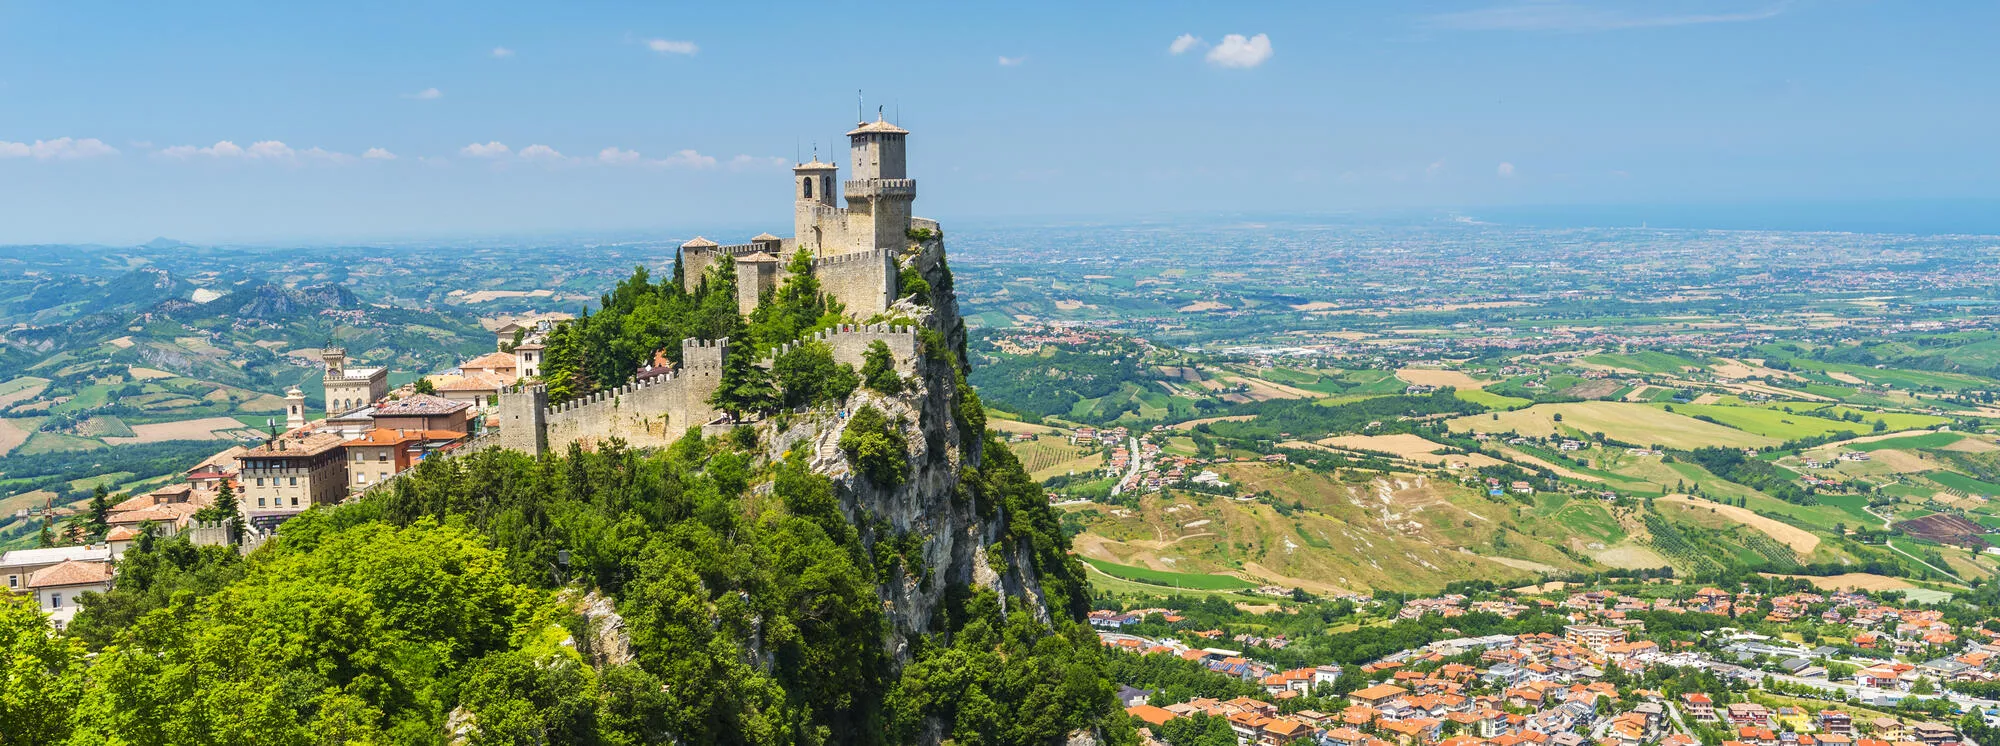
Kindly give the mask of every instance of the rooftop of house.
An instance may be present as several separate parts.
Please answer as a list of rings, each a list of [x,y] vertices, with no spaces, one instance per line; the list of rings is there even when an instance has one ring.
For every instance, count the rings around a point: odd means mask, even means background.
[[[437,396],[425,394],[415,394],[408,397],[383,403],[375,407],[376,418],[398,416],[426,416],[450,414],[464,410],[472,406],[469,402],[453,401]]]
[[[339,434],[302,430],[295,433],[289,433],[250,449],[243,454],[243,458],[299,458],[315,456],[340,447],[345,439]]]
[[[109,562],[97,561],[68,560],[40,570],[31,575],[27,584],[29,588],[45,588],[104,583],[110,581],[113,573]]]
[[[393,446],[411,442],[456,440],[465,436],[460,432],[444,430],[429,430],[378,428],[369,432],[360,438],[344,442],[347,447],[384,446]]]
[[[380,367],[351,367],[343,369],[338,377],[333,376],[330,370],[326,378],[338,380],[359,381],[368,380],[378,375],[386,375],[385,369]]]
[[[502,352],[493,352],[482,355],[459,365],[461,370],[472,370],[513,369],[517,367],[517,362],[513,354]]]
[[[497,391],[509,385],[491,374],[482,371],[465,375],[451,376],[440,376],[433,380],[433,386],[436,391],[445,392]],[[509,370],[514,367],[509,365]]]
[[[0,555],[0,566],[20,566],[53,564],[72,560],[108,562],[111,558],[111,551],[108,545],[84,545],[75,546],[12,550]]]

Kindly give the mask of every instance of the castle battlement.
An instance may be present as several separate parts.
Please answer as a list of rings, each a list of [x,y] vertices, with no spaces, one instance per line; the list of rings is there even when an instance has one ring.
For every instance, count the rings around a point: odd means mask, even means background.
[[[720,367],[729,347],[729,340],[683,339],[683,370],[628,381],[620,386],[558,404],[549,404],[546,386],[534,385],[500,394],[501,432],[497,444],[534,455],[576,443],[590,444],[617,437],[636,447],[662,447],[672,444],[690,427],[713,423],[721,414],[708,403],[721,382]],[[861,368],[868,345],[880,339],[889,346],[901,373],[913,373],[922,349],[916,327],[880,323],[867,325],[851,324],[819,332],[808,339],[830,345],[836,361]],[[801,340],[778,348],[779,355],[808,340]],[[761,364],[769,368],[775,358],[768,358]]]
[[[915,179],[871,179],[867,180],[851,180],[844,182],[844,193],[849,199],[891,196],[903,196],[914,197],[916,186]]]

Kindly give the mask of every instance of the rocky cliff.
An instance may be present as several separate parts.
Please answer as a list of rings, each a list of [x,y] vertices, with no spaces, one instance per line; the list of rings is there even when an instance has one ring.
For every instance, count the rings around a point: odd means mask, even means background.
[[[954,585],[995,590],[1005,609],[1021,603],[1039,620],[1049,623],[1053,612],[1044,597],[1032,552],[1008,535],[1006,508],[997,504],[982,512],[975,482],[982,462],[984,420],[962,370],[965,335],[940,234],[933,230],[924,240],[916,241],[899,263],[913,270],[929,285],[928,299],[903,296],[885,315],[900,323],[913,323],[921,328],[926,343],[909,388],[900,396],[887,396],[861,388],[841,411],[818,411],[765,439],[768,457],[778,460],[790,449],[805,448],[815,471],[833,477],[847,517],[869,545],[914,537],[921,541],[920,562],[907,564],[878,588],[891,624],[885,644],[899,664],[908,662],[912,638],[933,633],[941,604]],[[855,469],[837,443],[846,424],[846,413],[873,405],[902,426],[910,448],[910,479],[893,489],[878,486]]]

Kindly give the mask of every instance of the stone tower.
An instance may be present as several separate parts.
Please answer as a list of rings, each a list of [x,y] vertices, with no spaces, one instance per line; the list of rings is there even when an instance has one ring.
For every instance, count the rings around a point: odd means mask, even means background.
[[[773,254],[763,251],[758,251],[735,259],[739,312],[747,317],[755,311],[764,293],[776,291],[779,283],[777,276],[780,262]]]
[[[681,245],[684,277],[684,289],[690,293],[699,287],[704,278],[709,267],[720,252],[720,244],[701,236],[697,236]]]
[[[547,449],[546,415],[548,400],[546,387],[539,385],[525,385],[514,391],[505,391],[500,394],[499,409],[500,422],[499,443],[501,447],[516,450],[529,455],[539,455]]]
[[[284,398],[287,418],[286,427],[288,431],[303,427],[308,423],[305,411],[306,403],[306,397],[302,390],[295,385],[287,390]]]
[[[799,247],[812,250],[817,258],[840,252],[844,244],[844,231],[839,230],[841,212],[835,190],[837,170],[836,164],[821,162],[815,153],[812,161],[794,167],[795,234]]]
[[[682,341],[682,369],[679,375],[684,379],[682,411],[687,414],[680,426],[705,424],[716,418],[718,412],[708,401],[720,385],[724,365],[729,349],[729,339],[707,340],[687,338]]]
[[[906,139],[908,131],[882,120],[878,114],[878,121],[861,124],[848,133],[850,140],[853,178],[845,183],[843,192],[847,203],[848,251],[864,251],[881,248],[903,248],[912,217],[911,205],[915,197],[915,181],[906,177]]]
[[[326,379],[339,379],[344,378],[344,372],[346,356],[343,347],[328,347],[322,349],[321,356],[326,368]]]

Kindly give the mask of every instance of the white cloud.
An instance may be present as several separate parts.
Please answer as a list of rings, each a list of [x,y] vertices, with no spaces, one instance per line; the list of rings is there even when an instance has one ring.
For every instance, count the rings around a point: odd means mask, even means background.
[[[1443,171],[1445,167],[1445,162],[1442,158],[1433,162],[1426,167],[1425,172],[1426,176],[1435,176]]]
[[[770,169],[782,168],[787,165],[785,159],[778,157],[761,157],[739,154],[731,159],[729,165],[732,170],[742,171],[747,170]]]
[[[560,152],[549,146],[538,144],[533,144],[521,149],[518,153],[519,157],[525,160],[558,162],[568,160]]]
[[[233,158],[245,155],[245,149],[231,141],[224,140],[207,147],[200,147],[189,145],[170,146],[159,151],[162,156],[178,158],[186,158],[196,156],[202,156],[218,158]]]
[[[1433,15],[1426,20],[1429,26],[1454,30],[1582,33],[1706,24],[1748,22],[1769,19],[1786,11],[1786,3],[1780,2],[1756,10],[1744,11],[1725,8],[1708,12],[1657,12],[1664,4],[1642,3],[1624,7],[1608,4],[1574,2],[1570,0],[1515,0],[1506,3],[1478,9]]]
[[[394,153],[386,149],[377,147],[367,149],[361,156],[363,159],[374,160],[395,160],[397,157]]]
[[[1516,169],[1514,165],[1510,162],[1501,162],[1498,166],[1496,170],[1497,175],[1502,178],[1511,178],[1515,175]]]
[[[484,144],[476,143],[470,144],[461,149],[461,154],[471,157],[488,158],[495,158],[507,155],[512,152],[508,146],[497,141],[491,141]]]
[[[652,39],[647,42],[648,48],[657,53],[666,54],[695,55],[698,51],[698,46],[693,42],[689,41],[658,39]]]
[[[1002,55],[998,57],[998,65],[1006,67],[1019,66],[1027,59],[1024,57],[1010,57]]]
[[[1271,57],[1273,52],[1268,35],[1261,33],[1247,38],[1239,34],[1230,34],[1225,36],[1222,42],[1209,51],[1206,56],[1206,61],[1219,66],[1233,68],[1253,68],[1260,65]]]
[[[503,46],[499,46],[491,49],[491,56],[495,58],[508,58],[514,56],[515,52],[511,49]]]
[[[178,159],[201,157],[220,159],[241,159],[295,164],[304,161],[331,163],[348,163],[355,160],[355,156],[315,146],[301,150],[295,149],[282,141],[272,140],[258,141],[247,147],[240,146],[231,141],[225,140],[206,147],[187,145],[170,146],[157,151],[160,156]]]
[[[1182,34],[1170,43],[1169,50],[1171,54],[1179,55],[1203,45],[1202,39],[1191,34]]]
[[[705,168],[711,168],[717,165],[717,159],[712,156],[704,155],[692,149],[682,149],[665,158],[653,162],[659,165],[670,167]]]
[[[349,154],[328,150],[315,146],[298,152],[299,157],[309,160],[340,164],[352,162],[356,158]]]
[[[605,164],[620,165],[635,163],[641,159],[641,154],[636,151],[623,149],[613,146],[607,147],[600,151],[597,157],[598,161]]]
[[[435,87],[431,87],[415,93],[408,94],[404,94],[402,98],[417,100],[436,100],[443,96],[441,90]]]
[[[31,158],[39,160],[68,160],[116,155],[119,151],[96,138],[77,139],[69,137],[60,137],[50,140],[38,140],[31,143],[0,141],[0,158]]]
[[[269,140],[256,142],[243,153],[251,158],[280,160],[293,159],[296,155],[294,150],[281,141]]]

